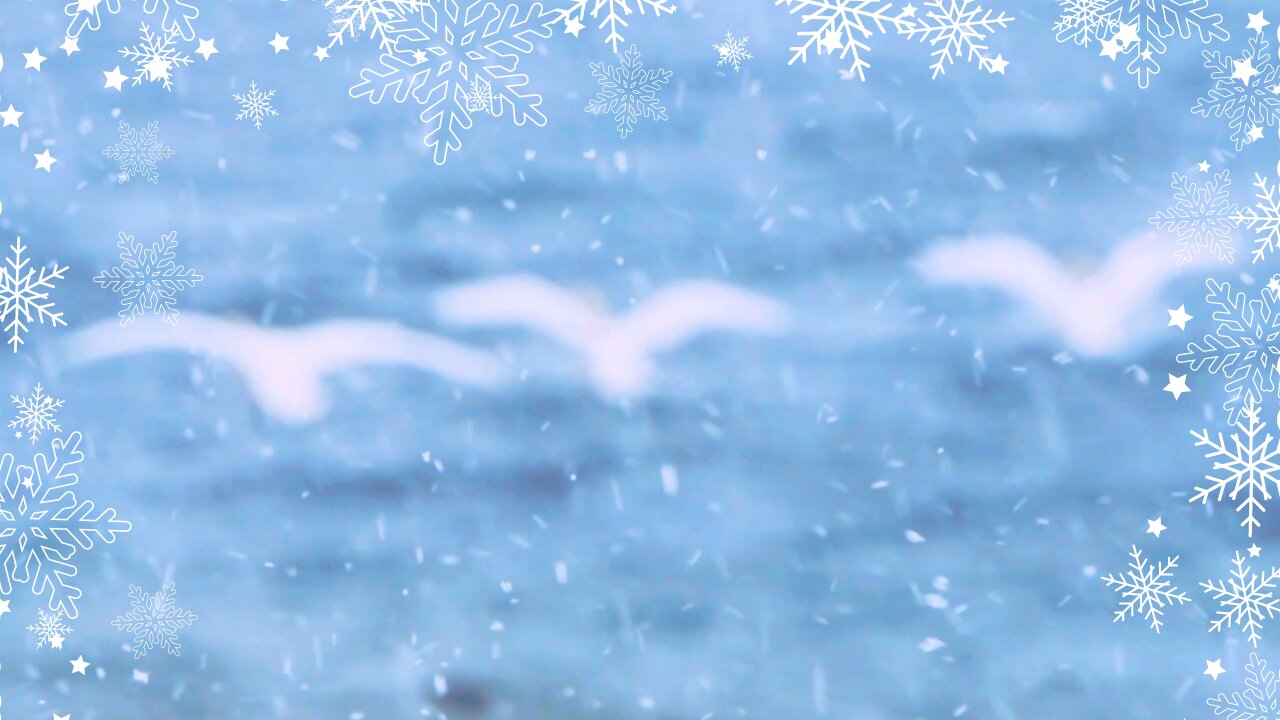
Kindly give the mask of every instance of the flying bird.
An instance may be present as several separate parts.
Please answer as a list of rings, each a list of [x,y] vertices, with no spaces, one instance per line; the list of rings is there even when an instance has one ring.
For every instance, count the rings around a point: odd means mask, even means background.
[[[507,379],[507,367],[493,356],[427,333],[401,327],[393,322],[369,320],[336,320],[295,328],[272,328],[205,315],[184,313],[180,325],[171,326],[149,316],[123,329],[115,320],[103,321],[65,336],[54,345],[52,364],[58,368],[89,365],[125,356],[159,352],[187,352],[227,363],[242,375],[249,392],[265,413],[283,422],[308,424],[325,416],[331,408],[324,377],[360,367],[377,366],[410,367],[438,375],[458,384],[488,388],[497,387]]]
[[[714,281],[685,281],[663,288],[625,314],[611,317],[569,291],[533,276],[517,275],[485,280],[441,291],[436,297],[435,308],[440,321],[457,326],[521,326],[544,334],[585,356],[588,377],[601,395],[620,401],[644,394],[655,372],[654,356],[672,350],[700,334],[717,331],[756,335],[778,335],[787,329],[790,317],[785,307],[768,297]]]
[[[1151,333],[1162,314],[1157,303],[1161,289],[1172,279],[1197,267],[1219,262],[1205,255],[1178,268],[1172,260],[1167,244],[1147,234],[1129,240],[1116,247],[1103,264],[1091,273],[1072,272],[1047,252],[1023,238],[1004,236],[977,238],[930,247],[914,263],[924,277],[936,284],[998,289],[1027,305],[1049,330],[1082,356],[1095,357],[1118,355],[1130,349],[1136,340]]]

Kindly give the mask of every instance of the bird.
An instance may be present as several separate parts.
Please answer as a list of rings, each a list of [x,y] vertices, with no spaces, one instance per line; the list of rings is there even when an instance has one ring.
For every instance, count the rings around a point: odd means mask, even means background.
[[[915,269],[932,284],[998,289],[1029,307],[1046,328],[1082,357],[1113,357],[1125,354],[1140,340],[1150,336],[1160,315],[1156,305],[1160,291],[1169,281],[1196,268],[1220,262],[1206,255],[1179,267],[1172,260],[1167,245],[1148,233],[1131,238],[1117,246],[1096,270],[1088,274],[1072,272],[1049,253],[1023,237],[997,235],[967,239],[933,246],[914,260]]]
[[[671,351],[702,333],[721,331],[752,335],[778,335],[786,331],[790,323],[789,312],[781,303],[756,293],[716,281],[696,280],[679,282],[661,289],[623,315],[608,316],[576,294],[532,275],[509,275],[448,288],[436,294],[434,305],[437,318],[444,324],[459,326],[521,326],[548,336],[585,356],[587,378],[601,396],[622,402],[647,394],[656,369],[653,356]]]
[[[494,389],[507,381],[508,367],[493,355],[387,321],[355,319],[338,319],[295,328],[274,328],[197,313],[185,313],[177,326],[166,325],[157,318],[147,317],[124,329],[113,320],[105,320],[64,336],[53,345],[51,365],[58,369],[85,366],[127,356],[159,352],[186,352],[224,362],[235,368],[243,377],[249,393],[266,414],[287,424],[305,424],[320,420],[330,412],[330,400],[323,381],[328,376],[367,366],[398,366],[415,368],[463,385]]]

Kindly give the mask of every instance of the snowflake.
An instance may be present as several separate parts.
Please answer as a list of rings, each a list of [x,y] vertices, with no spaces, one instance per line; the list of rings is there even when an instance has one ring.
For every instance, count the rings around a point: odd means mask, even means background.
[[[171,157],[174,153],[173,149],[159,142],[157,137],[158,123],[152,120],[143,130],[134,129],[128,122],[121,121],[119,127],[120,143],[102,149],[103,155],[119,162],[121,182],[125,182],[139,175],[155,184],[158,179],[157,165],[159,161]]]
[[[1256,653],[1251,653],[1249,661],[1245,666],[1246,677],[1245,684],[1247,689],[1244,693],[1233,692],[1229,698],[1226,693],[1220,693],[1215,697],[1208,698],[1206,702],[1213,710],[1216,717],[1226,716],[1226,720],[1280,720],[1280,696],[1277,692],[1277,677],[1275,672],[1267,672],[1267,662],[1259,658]]]
[[[469,112],[477,112],[492,113],[493,101],[492,86],[483,78],[477,75],[473,79],[466,98],[466,107]]]
[[[489,86],[492,99],[489,115],[501,118],[508,109],[516,126],[529,122],[542,127],[547,119],[540,109],[542,95],[525,91],[528,76],[518,72],[520,57],[533,52],[533,37],[549,38],[555,13],[543,13],[542,5],[536,2],[524,11],[516,3],[500,8],[487,0],[443,0],[422,6],[416,17],[396,22],[397,40],[393,48],[380,56],[380,68],[366,68],[360,71],[361,82],[349,89],[352,98],[366,98],[376,105],[389,96],[399,104],[411,99],[423,107],[419,119],[429,127],[423,142],[434,150],[434,162],[444,165],[450,152],[461,149],[460,132],[471,128],[474,111],[468,108],[468,91],[473,78],[483,79]]]
[[[174,33],[187,41],[195,40],[194,20],[199,17],[199,9],[185,0],[147,0],[142,3],[143,14],[150,16],[159,11],[161,15],[159,28],[163,31]],[[96,31],[101,27],[102,10],[117,16],[123,8],[122,0],[76,0],[65,5],[65,12],[70,18],[65,36],[77,39],[84,30]]]
[[[249,119],[253,121],[255,128],[260,129],[262,124],[262,120],[269,116],[278,116],[277,111],[271,106],[271,100],[275,93],[275,89],[264,93],[256,87],[256,81],[252,81],[250,87],[249,93],[243,95],[234,93],[233,98],[239,103],[242,109],[236,116],[237,120]]]
[[[1239,626],[1242,633],[1247,634],[1249,642],[1256,648],[1260,637],[1259,632],[1263,619],[1270,619],[1280,612],[1280,598],[1273,597],[1273,591],[1277,589],[1276,583],[1280,578],[1280,569],[1273,568],[1259,575],[1246,565],[1246,559],[1238,550],[1232,563],[1235,568],[1231,573],[1232,580],[1215,582],[1211,581],[1202,582],[1201,586],[1218,604],[1217,619],[1211,623],[1210,632],[1220,631],[1225,627]]]
[[[745,49],[749,37],[734,38],[731,32],[726,32],[725,40],[712,46],[719,54],[719,60],[716,67],[723,66],[727,63],[731,65],[735,71],[739,71],[741,62],[752,58],[752,54]]]
[[[1115,61],[1121,55],[1133,55],[1126,68],[1130,75],[1136,75],[1141,88],[1148,87],[1151,77],[1161,70],[1156,57],[1167,52],[1165,40],[1177,35],[1189,40],[1196,33],[1203,44],[1230,39],[1221,14],[1209,14],[1209,0],[1059,0],[1063,12],[1055,24],[1058,42],[1070,41],[1086,47],[1093,40],[1101,41],[1101,54]]]
[[[1178,362],[1186,365],[1195,373],[1206,366],[1210,374],[1222,373],[1226,380],[1224,388],[1229,395],[1223,406],[1228,412],[1228,424],[1237,425],[1240,406],[1251,402],[1260,403],[1264,393],[1276,390],[1277,358],[1280,354],[1280,314],[1277,310],[1277,291],[1267,287],[1261,289],[1259,299],[1247,301],[1243,291],[1232,296],[1229,283],[1208,278],[1205,283],[1209,290],[1205,301],[1218,308],[1212,316],[1217,326],[1214,334],[1204,336],[1201,342],[1192,341],[1176,358]]]
[[[1149,222],[1161,230],[1178,233],[1178,246],[1175,254],[1178,266],[1184,264],[1204,250],[1212,252],[1221,260],[1234,263],[1235,249],[1232,244],[1231,229],[1239,225],[1239,207],[1229,198],[1230,180],[1229,171],[1224,170],[1202,185],[1190,180],[1188,176],[1175,172],[1172,176],[1171,186],[1174,191],[1175,205],[1150,217]]]
[[[1261,174],[1255,174],[1254,186],[1257,190],[1255,208],[1244,208],[1236,218],[1238,223],[1254,230],[1258,237],[1254,241],[1257,246],[1252,253],[1254,263],[1264,260],[1266,255],[1280,248],[1280,189]]]
[[[166,90],[172,90],[172,69],[192,63],[191,57],[180,51],[174,42],[178,35],[176,30],[164,31],[159,34],[151,32],[146,23],[142,23],[140,29],[140,39],[137,45],[127,47],[119,51],[125,58],[133,62],[136,66],[132,84],[136,86],[142,83],[144,79],[150,82],[161,82]]]
[[[1245,144],[1261,137],[1262,129],[1280,125],[1280,86],[1276,83],[1280,68],[1274,61],[1267,39],[1259,31],[1249,42],[1249,46],[1240,59],[1226,56],[1216,50],[1202,52],[1205,67],[1211,70],[1211,79],[1216,81],[1206,97],[1200,97],[1191,112],[1206,117],[1227,117],[1236,151],[1242,150]]]
[[[95,538],[109,545],[119,534],[131,531],[131,523],[116,519],[116,510],[108,508],[95,514],[92,501],[77,501],[74,491],[79,479],[73,470],[84,458],[78,448],[81,438],[79,431],[52,441],[50,456],[36,452],[31,465],[15,465],[13,454],[6,453],[0,463],[4,476],[0,499],[0,595],[10,595],[15,584],[29,584],[36,597],[49,593],[47,605],[50,610],[63,612],[70,620],[79,616],[76,602],[83,594],[72,582],[78,570],[71,562],[78,550],[92,550]]]
[[[1114,622],[1120,622],[1141,613],[1158,635],[1162,623],[1163,607],[1189,602],[1189,598],[1170,582],[1170,571],[1177,567],[1177,555],[1153,566],[1142,558],[1142,552],[1132,545],[1130,568],[1124,575],[1107,575],[1102,578],[1106,585],[1122,593],[1121,609],[1114,611]]]
[[[608,29],[608,34],[603,41],[611,45],[612,52],[617,53],[619,43],[626,41],[620,30],[629,26],[624,18],[632,14],[632,2],[641,15],[646,14],[646,9],[651,10],[656,17],[660,17],[663,13],[673,14],[676,8],[670,0],[571,0],[566,7],[553,9],[551,13],[555,15],[553,22],[564,22],[564,33],[572,34],[576,37],[585,26],[584,22],[587,17],[599,21],[598,29]]]
[[[178,630],[193,624],[198,618],[194,613],[176,608],[175,601],[176,590],[173,581],[164,585],[162,590],[154,594],[143,592],[138,586],[130,585],[131,611],[112,620],[113,627],[133,634],[135,659],[141,658],[157,646],[176,656],[180,655],[181,646],[178,640]]]
[[[15,437],[21,438],[25,429],[33,444],[37,442],[41,432],[48,430],[61,433],[61,428],[54,420],[54,416],[63,403],[61,399],[56,400],[44,394],[42,384],[37,384],[32,394],[26,397],[11,395],[11,401],[18,411],[17,417],[9,423],[9,427],[16,430]]]
[[[21,257],[25,249],[19,236],[10,248],[14,255],[6,260],[7,267],[0,268],[0,320],[5,321],[4,331],[9,333],[8,343],[13,347],[15,354],[24,341],[23,334],[29,331],[28,323],[35,318],[42,325],[47,318],[53,327],[66,324],[60,312],[52,312],[55,303],[48,300],[48,291],[53,289],[53,280],[61,280],[68,267],[55,264],[51,270],[46,266],[41,267],[38,277],[33,269],[27,267],[30,261]]]
[[[377,40],[381,51],[386,52],[393,50],[396,42],[396,25],[428,4],[428,0],[324,0],[324,7],[331,12],[330,39],[326,49],[331,49],[336,45],[342,45],[344,36],[356,39],[365,35]]]
[[[192,287],[203,279],[197,272],[175,264],[176,232],[166,234],[149,248],[135,241],[134,237],[121,232],[117,244],[120,249],[121,264],[94,276],[94,281],[102,287],[121,294],[120,324],[125,327],[147,311],[160,315],[165,322],[176,326],[179,312],[176,307],[176,294],[180,291]]]
[[[38,638],[36,649],[43,647],[47,644],[53,649],[61,649],[66,635],[74,631],[62,622],[62,610],[55,610],[49,614],[42,609],[38,609],[38,623],[28,626],[28,630]]]
[[[892,3],[879,0],[775,0],[775,5],[786,5],[792,15],[803,11],[802,22],[813,30],[799,30],[796,36],[804,42],[790,48],[792,55],[788,63],[807,62],[809,52],[834,54],[838,51],[842,61],[849,57],[852,63],[847,72],[865,81],[865,72],[871,65],[862,55],[872,50],[865,40],[876,33],[885,33],[890,30],[901,32],[912,23],[906,11],[892,12]]]
[[[984,43],[988,35],[1012,22],[1013,18],[1003,13],[995,14],[979,5],[973,4],[974,0],[929,0],[925,4],[929,10],[925,17],[912,22],[902,29],[901,33],[910,38],[928,41],[929,45],[937,48],[932,54],[936,61],[931,66],[934,78],[945,73],[948,66],[960,59],[977,62],[980,67],[992,73],[1003,72],[1003,58],[991,58],[984,54],[988,48]]]
[[[1244,435],[1232,432],[1230,447],[1219,431],[1215,441],[1207,429],[1190,432],[1196,439],[1196,447],[1209,446],[1205,458],[1214,460],[1213,471],[1226,471],[1222,476],[1205,475],[1208,485],[1195,487],[1196,493],[1188,501],[1207,504],[1211,497],[1216,502],[1222,502],[1224,495],[1233,502],[1239,500],[1235,510],[1246,512],[1245,518],[1240,524],[1247,527],[1249,537],[1260,524],[1254,512],[1266,512],[1262,501],[1271,499],[1269,484],[1280,490],[1280,465],[1273,460],[1280,455],[1280,443],[1272,447],[1272,436],[1268,434],[1259,441],[1258,435],[1265,429],[1266,423],[1259,420],[1261,409],[1252,397],[1247,397],[1235,425]],[[1246,493],[1243,498],[1238,497],[1243,489]]]
[[[608,66],[600,62],[590,63],[592,73],[600,87],[595,97],[590,101],[585,109],[593,114],[612,113],[616,122],[619,135],[624,139],[631,133],[637,120],[647,118],[657,121],[667,120],[666,111],[656,94],[672,77],[671,71],[663,69],[645,70],[638,51],[634,45],[622,55],[619,66]]]

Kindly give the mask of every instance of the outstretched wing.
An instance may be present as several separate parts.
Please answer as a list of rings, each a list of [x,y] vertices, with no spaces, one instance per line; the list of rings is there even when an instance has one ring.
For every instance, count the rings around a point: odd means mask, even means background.
[[[715,281],[687,281],[665,287],[618,320],[618,331],[640,347],[653,354],[667,351],[701,333],[721,331],[760,335],[771,335],[783,333],[789,325],[789,313],[781,303],[759,294]]]
[[[604,320],[570,292],[536,277],[517,275],[479,281],[444,290],[435,297],[436,314],[443,322],[463,326],[519,326],[549,335],[567,346],[581,349],[603,330]]]
[[[135,323],[122,328],[116,321],[102,321],[64,336],[54,346],[54,356],[48,359],[53,367],[70,367],[96,363],[120,357],[153,352],[185,352],[233,362],[240,356],[239,349],[258,341],[262,331],[252,325],[195,313],[183,314],[181,323],[176,326],[166,324],[157,315],[140,316]]]
[[[435,374],[457,383],[485,387],[494,387],[506,380],[507,368],[492,354],[470,348],[437,336],[403,327],[391,322],[360,320],[343,320],[324,323],[289,332],[298,333],[298,342],[292,345],[305,354],[309,363],[322,375],[363,366],[407,366]]]
[[[963,286],[973,288],[994,288],[1028,304],[1043,316],[1054,317],[1068,310],[1072,297],[1071,288],[1078,282],[1062,270],[1057,260],[1037,246],[1021,238],[1009,237],[987,237],[967,240],[930,247],[914,264],[925,278],[936,284]]]

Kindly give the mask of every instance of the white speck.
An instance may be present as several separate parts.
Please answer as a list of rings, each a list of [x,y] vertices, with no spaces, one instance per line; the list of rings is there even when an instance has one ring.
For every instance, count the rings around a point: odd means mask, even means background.
[[[557,583],[563,585],[568,583],[568,569],[567,564],[563,561],[559,561],[554,564],[554,572]]]
[[[906,538],[910,543],[916,544],[925,542],[925,538],[920,534],[912,529],[908,529],[905,533]]]
[[[676,496],[679,492],[679,479],[678,472],[675,466],[667,464],[663,464],[660,468],[660,474],[663,488],[665,493],[671,496]]]

